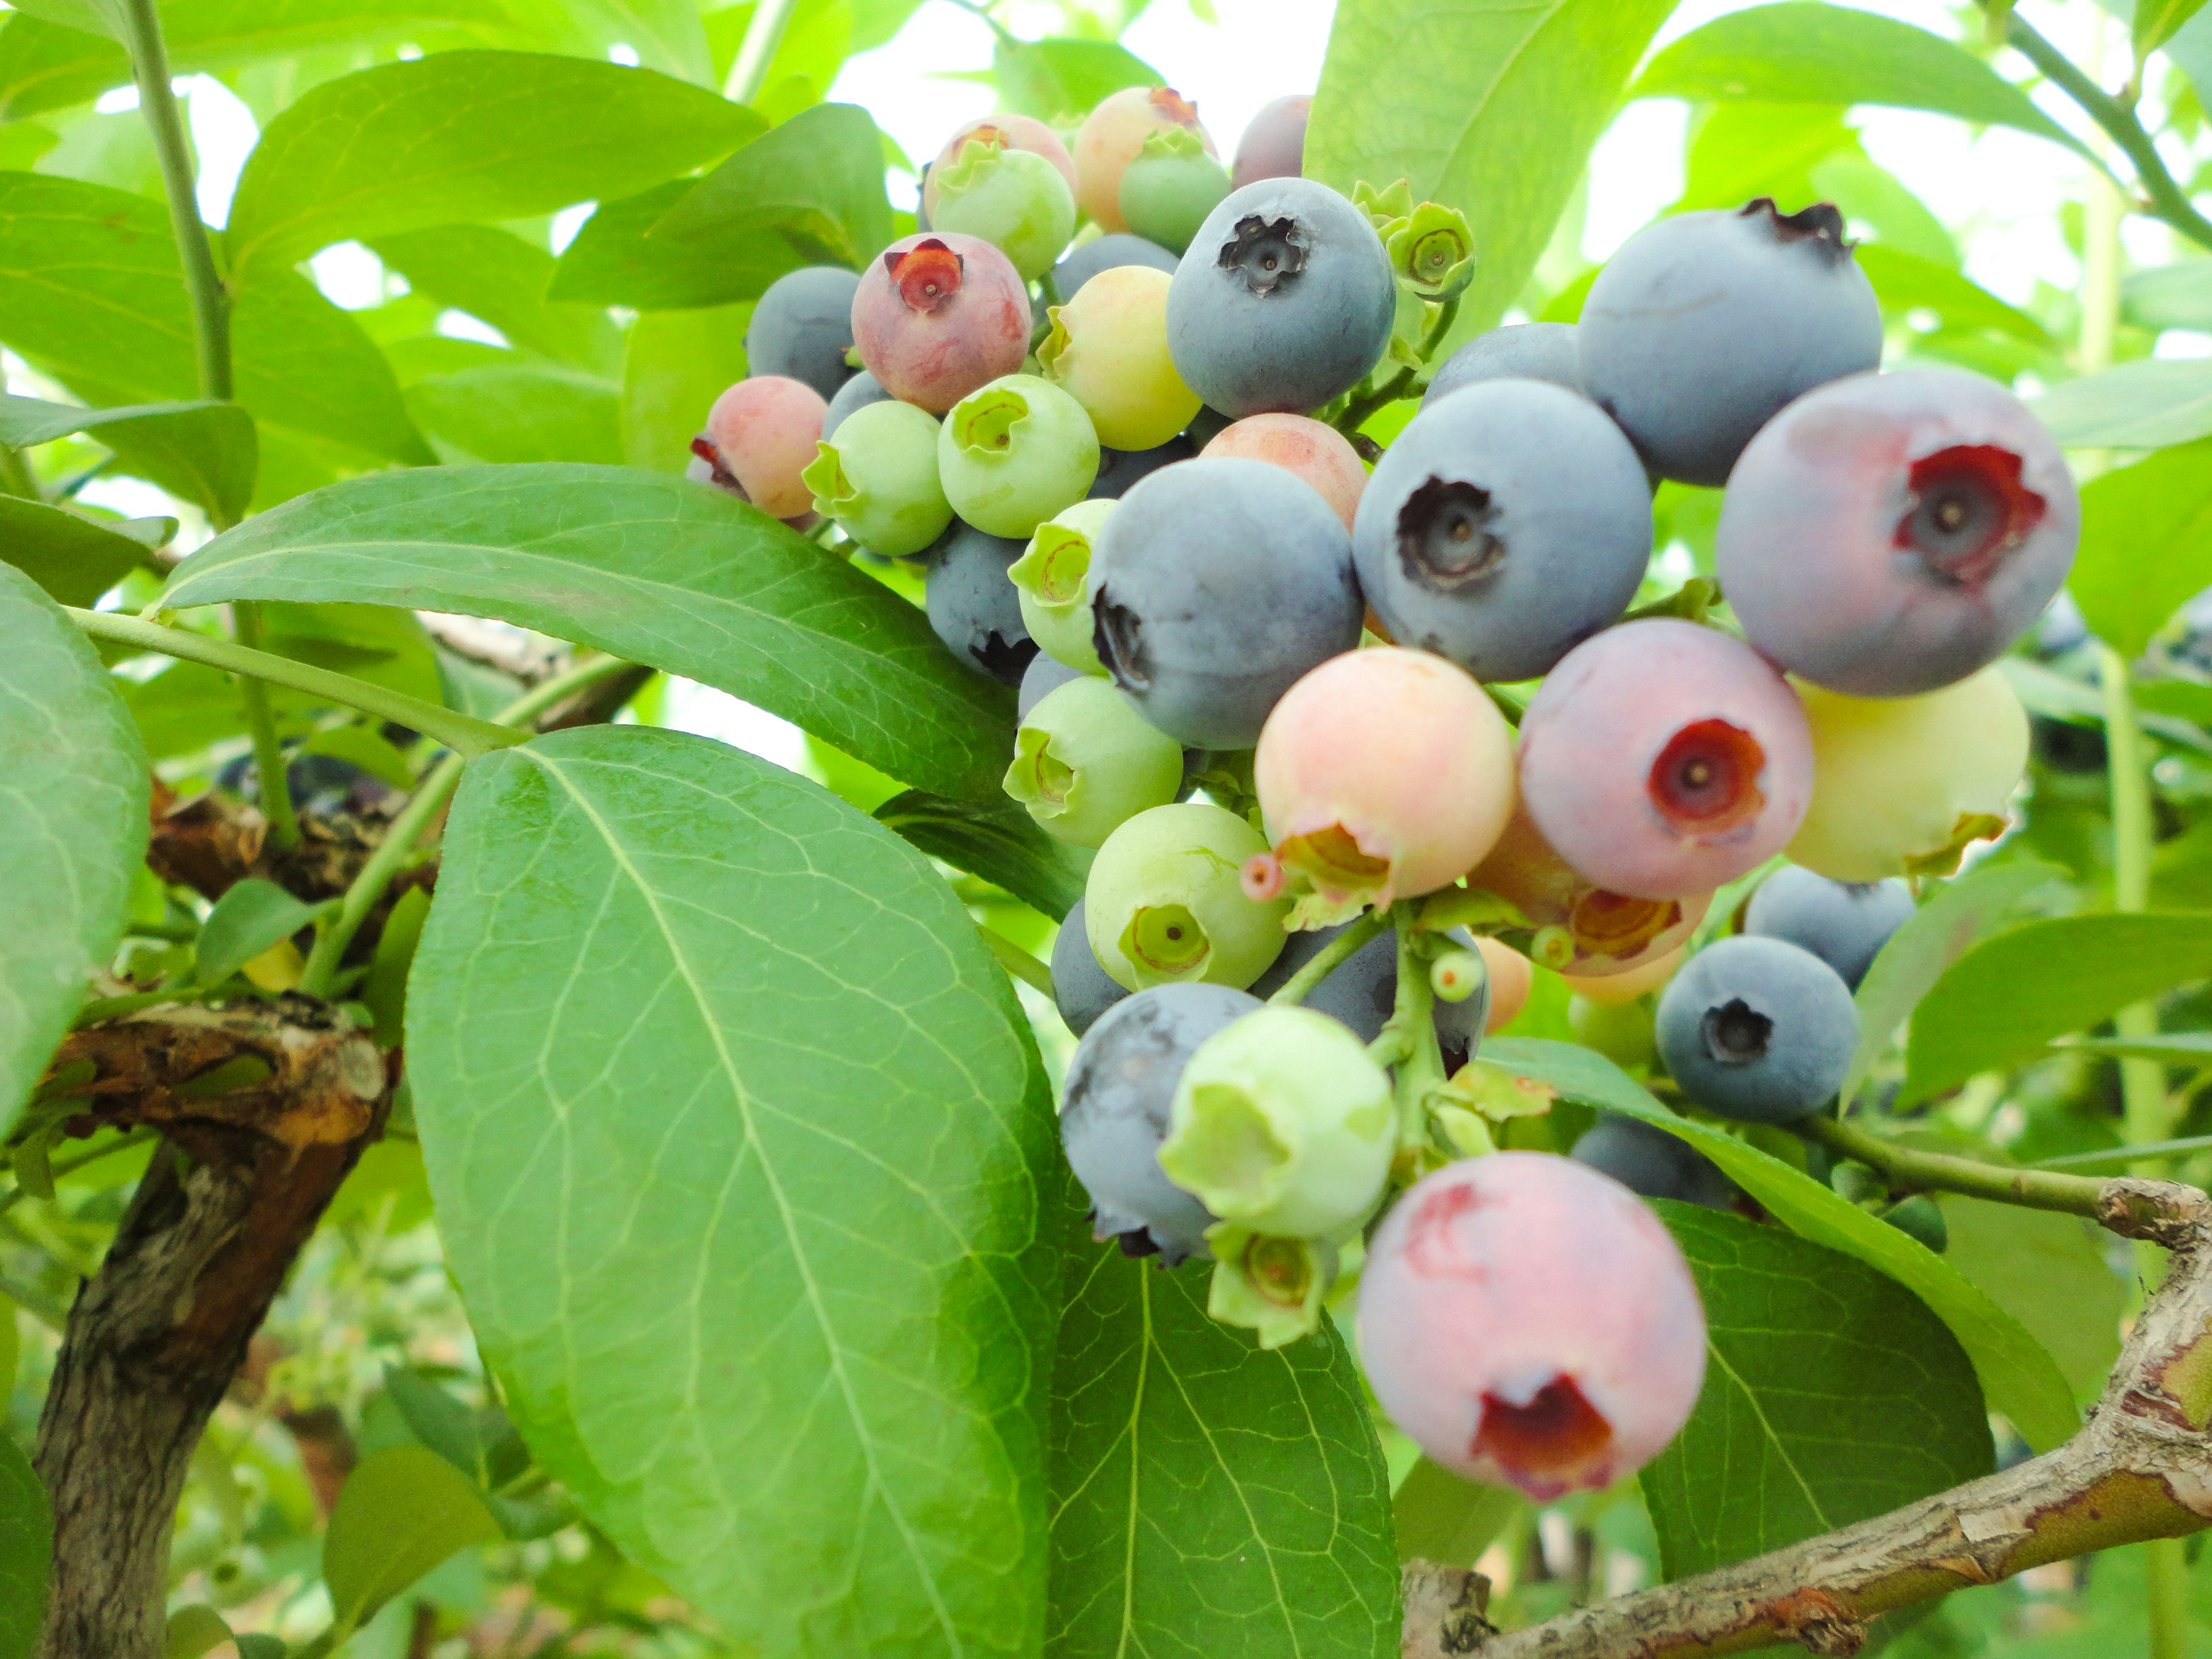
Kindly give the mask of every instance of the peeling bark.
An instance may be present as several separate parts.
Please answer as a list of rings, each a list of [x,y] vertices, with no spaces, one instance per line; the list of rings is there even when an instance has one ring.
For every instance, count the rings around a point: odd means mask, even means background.
[[[54,1524],[53,1577],[40,1659],[160,1659],[169,1532],[191,1454],[207,1419],[239,1371],[252,1339],[292,1262],[363,1146],[380,1132],[388,1092],[385,1061],[335,1009],[292,996],[269,1006],[156,1008],[71,1034],[49,1073],[93,1072],[67,1092],[84,1106],[70,1129],[154,1125],[165,1137],[96,1277],[82,1285],[72,1309],[41,1420],[34,1463],[52,1503]],[[228,1078],[243,1079],[242,1087],[207,1089]]]
[[[1716,1571],[1573,1611],[1529,1629],[1488,1637],[1453,1624],[1455,1603],[1437,1580],[1475,1577],[1419,1562],[1406,1568],[1405,1659],[1661,1659],[1661,1656],[1726,1654],[1788,1641],[1825,1657],[1857,1653],[1875,1616],[1969,1586],[1997,1582],[2033,1566],[2124,1544],[2192,1533],[2212,1523],[2212,1197],[2182,1185],[2118,1179],[2105,1184],[2099,1219],[2120,1236],[2156,1242],[2173,1252],[2166,1278],[2136,1324],[2098,1405],[2076,1437],[2055,1451],[1887,1514]]]

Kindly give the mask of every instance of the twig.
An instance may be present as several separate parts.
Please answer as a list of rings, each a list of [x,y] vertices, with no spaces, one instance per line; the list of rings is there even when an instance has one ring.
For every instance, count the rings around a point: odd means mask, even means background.
[[[2006,39],[2097,124],[2129,157],[2148,202],[2146,210],[2201,246],[2212,250],[2212,221],[2197,210],[2158,153],[2155,143],[2132,111],[2108,94],[2015,11],[2006,19]]]
[[[1894,1187],[1915,1190],[1950,1192],[2021,1206],[2061,1212],[2096,1218],[2107,1182],[2089,1176],[1998,1165],[1909,1147],[1888,1139],[1854,1122],[1815,1115],[1794,1126],[1801,1137],[1817,1141],[1838,1154],[1869,1164],[1889,1178]]]
[[[229,298],[222,284],[197,202],[190,152],[174,94],[155,0],[125,0],[124,9],[141,107],[154,137],[192,315],[201,396],[210,400],[230,401],[234,396],[229,331]]]
[[[1531,1628],[1485,1638],[1480,1630],[1438,1628],[1438,1595],[1428,1586],[1417,1607],[1412,1595],[1416,1571],[1435,1577],[1425,1563],[1407,1569],[1409,1613],[1402,1653],[1413,1659],[1623,1659],[1624,1656],[1726,1653],[1787,1641],[1821,1656],[1856,1654],[1875,1616],[1970,1586],[1995,1583],[2033,1566],[2124,1544],[2182,1536],[2212,1524],[2212,1198],[2191,1187],[2124,1179],[2102,1183],[2096,1218],[2122,1237],[2151,1241],[2173,1251],[2172,1271],[2143,1310],[2087,1425],[2063,1448],[1980,1480],[1747,1562],[1569,1613]]]

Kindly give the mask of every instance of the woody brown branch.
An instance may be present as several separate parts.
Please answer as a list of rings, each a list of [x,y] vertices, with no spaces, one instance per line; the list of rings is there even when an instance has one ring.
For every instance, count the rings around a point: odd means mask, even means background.
[[[2033,1566],[2124,1544],[2191,1533],[2212,1523],[2212,1198],[2193,1187],[2115,1179],[2100,1194],[2100,1221],[2118,1235],[2160,1243],[2172,1252],[2166,1278],[2135,1325],[2100,1401],[2080,1433],[2059,1449],[1899,1510],[1735,1565],[1569,1613],[1529,1629],[1498,1635],[1467,1616],[1474,1575],[1419,1562],[1407,1568],[1403,1659],[1661,1659],[1661,1656],[1726,1654],[1788,1641],[1822,1656],[1856,1654],[1878,1615],[1970,1586],[1994,1583]]]
[[[238,1373],[252,1339],[294,1259],[365,1145],[380,1132],[388,1092],[386,1061],[339,1012],[303,997],[230,1008],[180,1006],[152,1009],[70,1034],[48,1075],[77,1108],[68,1130],[155,1126],[164,1138],[96,1277],[83,1285],[72,1309],[40,1424],[35,1463],[53,1505],[53,1579],[40,1659],[157,1659],[162,1651],[167,1538],[191,1454],[209,1416]]]

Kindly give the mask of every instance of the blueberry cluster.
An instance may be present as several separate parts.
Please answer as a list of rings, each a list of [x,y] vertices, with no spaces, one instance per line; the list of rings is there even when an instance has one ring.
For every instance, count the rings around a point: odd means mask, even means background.
[[[1535,958],[1569,979],[1587,1042],[1667,1073],[1686,1104],[1728,1120],[1788,1124],[1832,1099],[1859,1044],[1853,989],[1914,902],[1903,878],[1950,873],[1970,843],[1999,831],[2027,753],[2027,718],[1994,663],[2061,587],[2079,532],[2075,489],[2054,441],[2002,387],[1948,368],[1881,373],[1881,316],[1832,206],[1682,213],[1634,237],[1595,278],[1578,323],[1507,325],[1471,340],[1416,386],[1479,258],[1462,217],[1396,186],[1346,196],[1299,174],[1305,100],[1270,105],[1226,169],[1192,106],[1166,88],[1110,95],[1072,137],[1006,115],[957,131],[927,169],[921,228],[852,272],[796,271],[761,300],[747,343],[755,374],[718,399],[696,447],[702,475],[801,527],[828,520],[873,556],[924,558],[929,620],[963,664],[1020,689],[1006,789],[1047,835],[1096,854],[1051,963],[1055,1001],[1080,1042],[1067,1072],[1060,1128],[1101,1239],[1168,1261],[1213,1259],[1212,1313],[1275,1344],[1312,1330],[1346,1251],[1362,1251],[1361,1349],[1379,1398],[1435,1458],[1542,1497],[1619,1478],[1663,1446],[1690,1410],[1702,1371],[1703,1321],[1680,1253],[1631,1192],[1728,1206],[1735,1188],[1678,1139],[1630,1119],[1603,1120],[1566,1160],[1508,1151],[1504,1125],[1547,1101],[1476,1051],[1528,997]],[[1656,482],[1723,488],[1712,582],[1632,612],[1650,565]],[[1729,931],[1685,959],[1716,893],[1788,854]],[[1383,403],[1420,392],[1422,405],[1386,452],[1359,429]]]

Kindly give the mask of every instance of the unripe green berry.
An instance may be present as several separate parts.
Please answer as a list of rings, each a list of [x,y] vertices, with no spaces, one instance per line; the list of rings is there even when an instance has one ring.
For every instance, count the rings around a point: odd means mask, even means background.
[[[1009,568],[1008,574],[1018,592],[1020,610],[1030,637],[1046,654],[1066,665],[1095,676],[1105,673],[1096,651],[1094,620],[1090,604],[1089,570],[1096,539],[1116,505],[1111,499],[1080,501],[1038,526],[1022,556]]]
[[[1038,702],[1017,731],[1015,757],[1005,777],[1005,788],[1050,836],[1067,844],[1097,848],[1118,826],[1140,811],[1173,802],[1182,787],[1183,764],[1181,746],[1144,720],[1108,680],[1086,677],[1055,689]]]
[[[1051,310],[1052,329],[1036,353],[1041,370],[1050,380],[1076,399],[1090,416],[1101,442],[1112,448],[1137,453],[1165,444],[1190,423],[1200,408],[1199,396],[1182,381],[1168,346],[1166,315],[1170,276],[1142,265],[1123,265],[1100,271],[1065,303]]]
[[[1569,1002],[1569,1022],[1575,1039],[1623,1067],[1650,1066],[1656,1061],[1654,1012],[1641,997],[1608,1005],[1577,994]]]
[[[832,436],[818,442],[817,458],[800,476],[813,494],[815,510],[836,520],[848,536],[878,555],[889,557],[921,553],[951,523],[952,511],[939,474],[939,422],[924,410],[905,402],[886,401],[859,408],[840,422]]]
[[[1016,374],[994,380],[958,401],[946,416],[937,434],[938,470],[945,496],[958,516],[978,530],[1005,538],[1027,538],[1045,520],[1085,497],[1097,473],[1100,446],[1092,423],[1080,404],[1068,394],[1036,376]]]
[[[1241,866],[1265,848],[1258,832],[1243,818],[1210,803],[1191,802],[1158,806],[1127,820],[1105,840],[1088,874],[1084,906],[1087,934],[1100,966],[1115,982],[1134,991],[1170,982],[1202,981],[1242,989],[1256,979],[1282,951],[1286,902],[1248,899],[1238,879]]]
[[[1334,1243],[1267,1236],[1225,1221],[1208,1228],[1206,1237],[1216,1263],[1210,1282],[1208,1316],[1221,1323],[1255,1330],[1261,1349],[1275,1349],[1320,1328],[1324,1297],[1336,1276],[1339,1253]]]
[[[1073,234],[1077,213],[1073,193],[1060,172],[1044,156],[991,143],[970,139],[952,164],[931,171],[936,197],[931,221],[932,229],[972,235],[997,246],[1024,280],[1033,280],[1049,270]]]
[[[1350,1028],[1322,1013],[1296,1006],[1267,1006],[1235,1021],[1200,1044],[1179,1081],[1158,1162],[1170,1178],[1223,1219],[1272,1237],[1323,1239],[1357,1225],[1371,1212],[1383,1188],[1396,1146],[1391,1080]]]
[[[1182,255],[1208,216],[1231,189],[1229,173],[1204,148],[1194,131],[1181,127],[1170,127],[1150,133],[1123,173],[1119,188],[1119,204],[1129,230]]]

